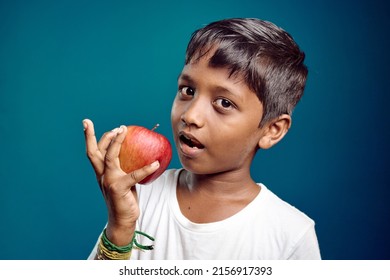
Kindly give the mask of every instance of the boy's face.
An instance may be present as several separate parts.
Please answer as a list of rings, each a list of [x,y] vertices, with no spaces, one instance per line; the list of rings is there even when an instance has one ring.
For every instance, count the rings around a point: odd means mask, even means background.
[[[263,111],[263,106],[255,93],[250,90],[241,77],[229,77],[228,69],[208,67],[208,56],[204,56],[199,62],[186,64],[178,80],[178,91],[172,107],[171,118],[174,137],[179,157],[183,166],[188,170],[196,174],[211,174],[229,171],[249,170],[250,165],[256,151],[260,139],[264,134],[263,129],[259,127]]]

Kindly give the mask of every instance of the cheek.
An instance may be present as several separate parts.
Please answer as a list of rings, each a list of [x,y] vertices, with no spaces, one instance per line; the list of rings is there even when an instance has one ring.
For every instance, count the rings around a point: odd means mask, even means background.
[[[223,149],[226,150],[226,153],[230,153],[230,151],[235,153],[239,156],[246,156],[250,155],[257,150],[258,143],[257,126],[257,122],[247,126],[243,125],[239,125],[235,126],[235,130],[228,135],[226,135],[221,139],[221,143],[225,143]]]
[[[171,114],[171,121],[172,125],[178,121],[180,120],[181,113],[180,112],[180,106],[179,106],[177,101],[175,100],[177,99],[175,99],[172,105]]]
[[[218,143],[215,147],[220,157],[226,158],[237,157],[239,158],[246,157],[251,154],[256,150],[257,146],[257,140],[253,132],[255,130],[245,130],[237,129],[227,134],[228,133],[223,133],[223,130],[220,130],[220,132],[215,133],[213,139],[218,139]],[[240,126],[235,126],[238,128]]]

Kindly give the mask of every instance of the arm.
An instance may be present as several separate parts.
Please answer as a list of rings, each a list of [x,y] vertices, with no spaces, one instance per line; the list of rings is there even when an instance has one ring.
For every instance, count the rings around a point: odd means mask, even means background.
[[[157,170],[159,166],[158,162],[153,163],[140,169],[127,174],[121,169],[118,156],[120,151],[121,145],[127,133],[127,128],[122,126],[104,134],[98,143],[96,140],[93,122],[87,119],[83,121],[87,155],[91,163],[93,168],[107,207],[108,213],[108,221],[106,229],[106,235],[109,241],[117,246],[125,246],[131,243],[133,238],[137,219],[139,216],[139,209],[134,185]]]

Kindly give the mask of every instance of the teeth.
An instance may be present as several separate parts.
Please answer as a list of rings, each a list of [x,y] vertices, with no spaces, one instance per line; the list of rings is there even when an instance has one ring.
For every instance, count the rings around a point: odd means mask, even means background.
[[[187,138],[187,137],[183,135],[182,134],[181,139],[184,143],[192,148],[194,147],[194,145],[191,139]]]
[[[196,142],[189,138],[184,135],[181,135],[180,138],[182,142],[183,142],[190,147],[193,148],[195,147],[200,149],[204,147],[199,143]]]

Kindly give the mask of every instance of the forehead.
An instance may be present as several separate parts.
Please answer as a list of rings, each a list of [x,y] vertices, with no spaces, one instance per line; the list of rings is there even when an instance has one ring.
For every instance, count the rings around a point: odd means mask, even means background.
[[[190,82],[194,84],[202,84],[200,83],[216,86],[228,88],[246,92],[248,91],[252,92],[246,83],[244,78],[241,74],[237,73],[231,75],[229,67],[215,67],[210,64],[210,58],[212,54],[209,52],[208,54],[196,60],[192,60],[187,64],[183,68],[181,73],[178,78],[180,82],[180,80]]]

